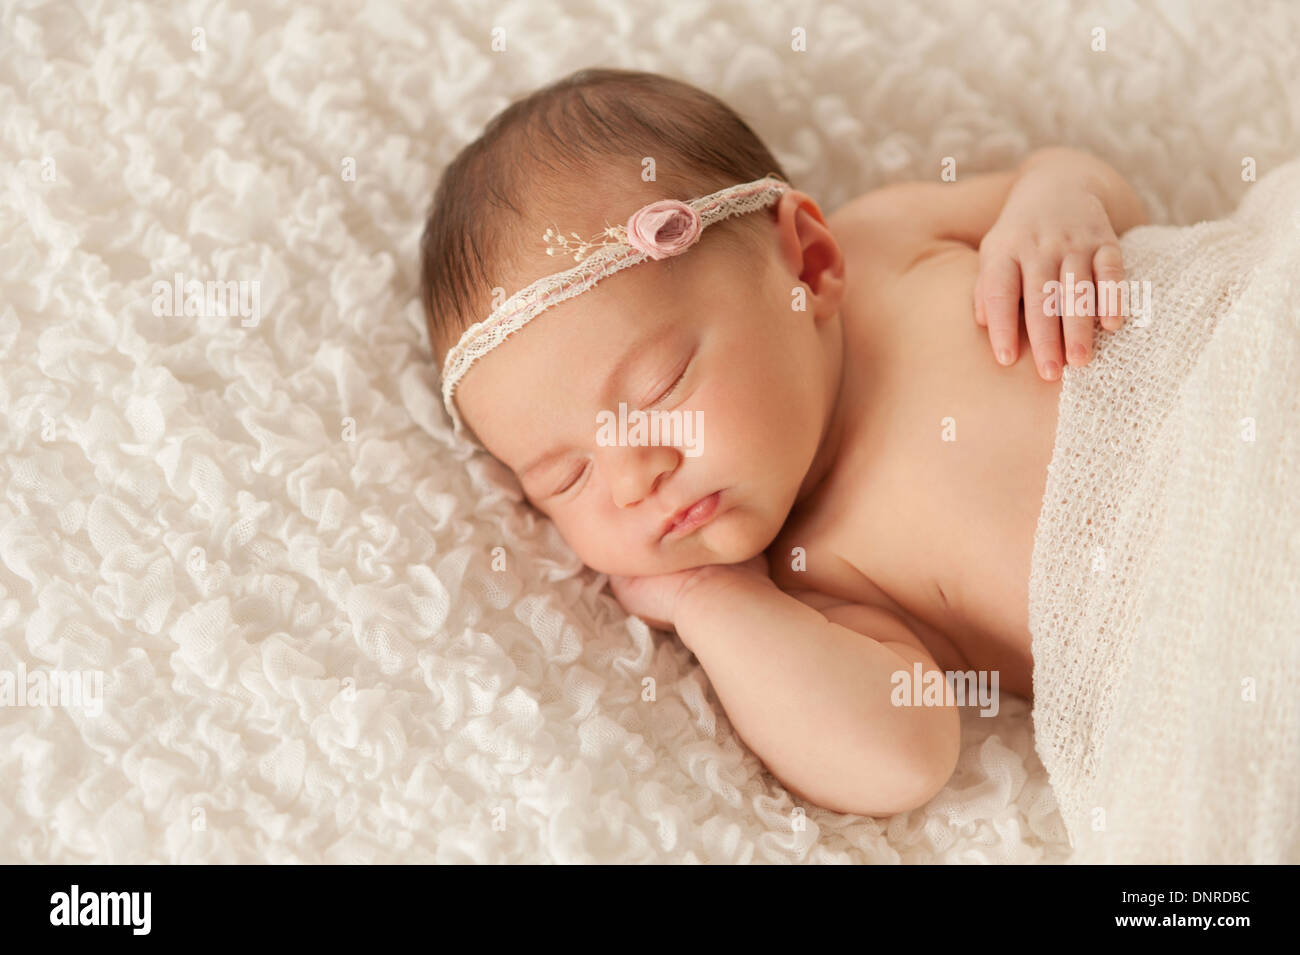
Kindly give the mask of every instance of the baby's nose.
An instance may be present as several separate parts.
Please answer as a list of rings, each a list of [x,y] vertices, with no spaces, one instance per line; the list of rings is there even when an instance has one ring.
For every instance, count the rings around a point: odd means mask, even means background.
[[[672,447],[651,446],[647,447],[615,447],[604,449],[605,453],[599,463],[605,473],[615,504],[621,508],[630,507],[653,495],[661,486],[665,478],[675,470],[681,458],[680,453]]]

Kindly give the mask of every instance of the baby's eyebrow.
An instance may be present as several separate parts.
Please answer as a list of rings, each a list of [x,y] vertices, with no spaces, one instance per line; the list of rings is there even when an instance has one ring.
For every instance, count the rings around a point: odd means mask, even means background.
[[[631,343],[618,360],[602,385],[600,392],[600,402],[605,405],[610,404],[613,395],[622,383],[622,379],[630,365],[645,355],[648,349],[659,344],[670,336],[674,330],[671,326],[662,326],[643,335]],[[523,469],[517,472],[521,481],[531,472],[564,454],[567,449],[561,447],[550,450],[537,457]]]

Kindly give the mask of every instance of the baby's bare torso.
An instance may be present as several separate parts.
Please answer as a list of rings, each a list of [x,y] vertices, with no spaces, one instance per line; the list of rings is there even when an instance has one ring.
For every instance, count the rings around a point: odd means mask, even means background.
[[[890,237],[850,207],[829,220],[846,258],[847,289],[843,307],[845,428],[840,456],[818,490],[795,510],[767,552],[774,581],[784,589],[886,608],[909,624],[944,669],[997,669],[1002,689],[1028,697],[1033,693],[1028,619],[1028,584],[1034,536],[1054,441],[1060,383],[1042,381],[1034,367],[1022,325],[1022,359],[1007,369],[994,361],[983,329],[974,322],[971,297],[980,259],[975,248],[954,240],[933,240],[907,254],[910,269],[877,252]],[[805,569],[800,571],[796,548],[803,548]]]

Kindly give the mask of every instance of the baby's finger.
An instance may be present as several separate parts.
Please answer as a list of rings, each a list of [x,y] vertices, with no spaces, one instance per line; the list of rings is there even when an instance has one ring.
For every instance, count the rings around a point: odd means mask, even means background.
[[[1091,256],[1083,253],[1071,252],[1066,255],[1062,263],[1060,278],[1062,285],[1062,322],[1064,333],[1066,361],[1072,365],[1082,365],[1087,363],[1091,356],[1094,330],[1095,297],[1091,304],[1085,291],[1092,280]]]
[[[1048,284],[1059,280],[1059,270],[1052,257],[1039,257],[1023,259],[1021,264],[1025,290],[1025,323],[1036,365],[1042,378],[1051,382],[1060,376],[1063,359],[1061,348],[1060,323],[1058,312],[1052,307],[1045,289]]]
[[[976,324],[982,327],[986,327],[987,323],[984,311],[983,300],[983,287],[985,271],[982,265],[977,275],[973,290],[973,313]]]
[[[991,260],[984,269],[982,275],[982,292],[983,312],[991,346],[996,359],[1003,365],[1012,365],[1018,357],[1019,335],[1019,305],[1021,297],[1020,272],[1016,262],[1009,257],[999,256]]]
[[[1122,250],[1118,244],[1112,242],[1101,245],[1093,256],[1093,270],[1097,285],[1097,309],[1099,318],[1103,327],[1109,330],[1115,330],[1122,326],[1126,301],[1123,285],[1125,274],[1123,266]]]

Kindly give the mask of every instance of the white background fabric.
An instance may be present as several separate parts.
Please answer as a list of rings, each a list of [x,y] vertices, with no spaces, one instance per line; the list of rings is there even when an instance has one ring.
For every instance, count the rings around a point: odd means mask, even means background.
[[[807,818],[738,741],[699,669],[678,642],[628,619],[550,528],[523,509],[509,474],[452,446],[416,303],[418,237],[438,171],[510,99],[583,65],[612,65],[666,71],[717,93],[750,119],[796,181],[830,209],[885,181],[936,177],[943,157],[956,157],[959,174],[1008,167],[1035,146],[1059,143],[1093,149],[1132,178],[1157,222],[1187,223],[1228,212],[1242,192],[1241,157],[1272,165],[1300,147],[1294,66],[1300,15],[1286,5],[1116,4],[1089,9],[1021,4],[528,2],[459,3],[18,3],[0,14],[0,669],[102,669],[106,709],[97,719],[66,708],[0,707],[0,861],[1046,861],[1064,859],[1068,846],[1030,736],[1027,707],[1006,701],[997,719],[966,716],[964,755],[951,784],[925,808],[881,822],[808,809]],[[178,272],[193,280],[260,280],[262,320],[253,328],[230,316],[154,316],[151,287]],[[492,27],[505,27],[506,52],[490,52]],[[1107,52],[1090,50],[1092,28],[1107,29]],[[807,53],[791,51],[793,28],[807,30]],[[503,547],[508,569],[492,570],[492,548]],[[656,702],[642,701],[644,679],[655,680]]]

